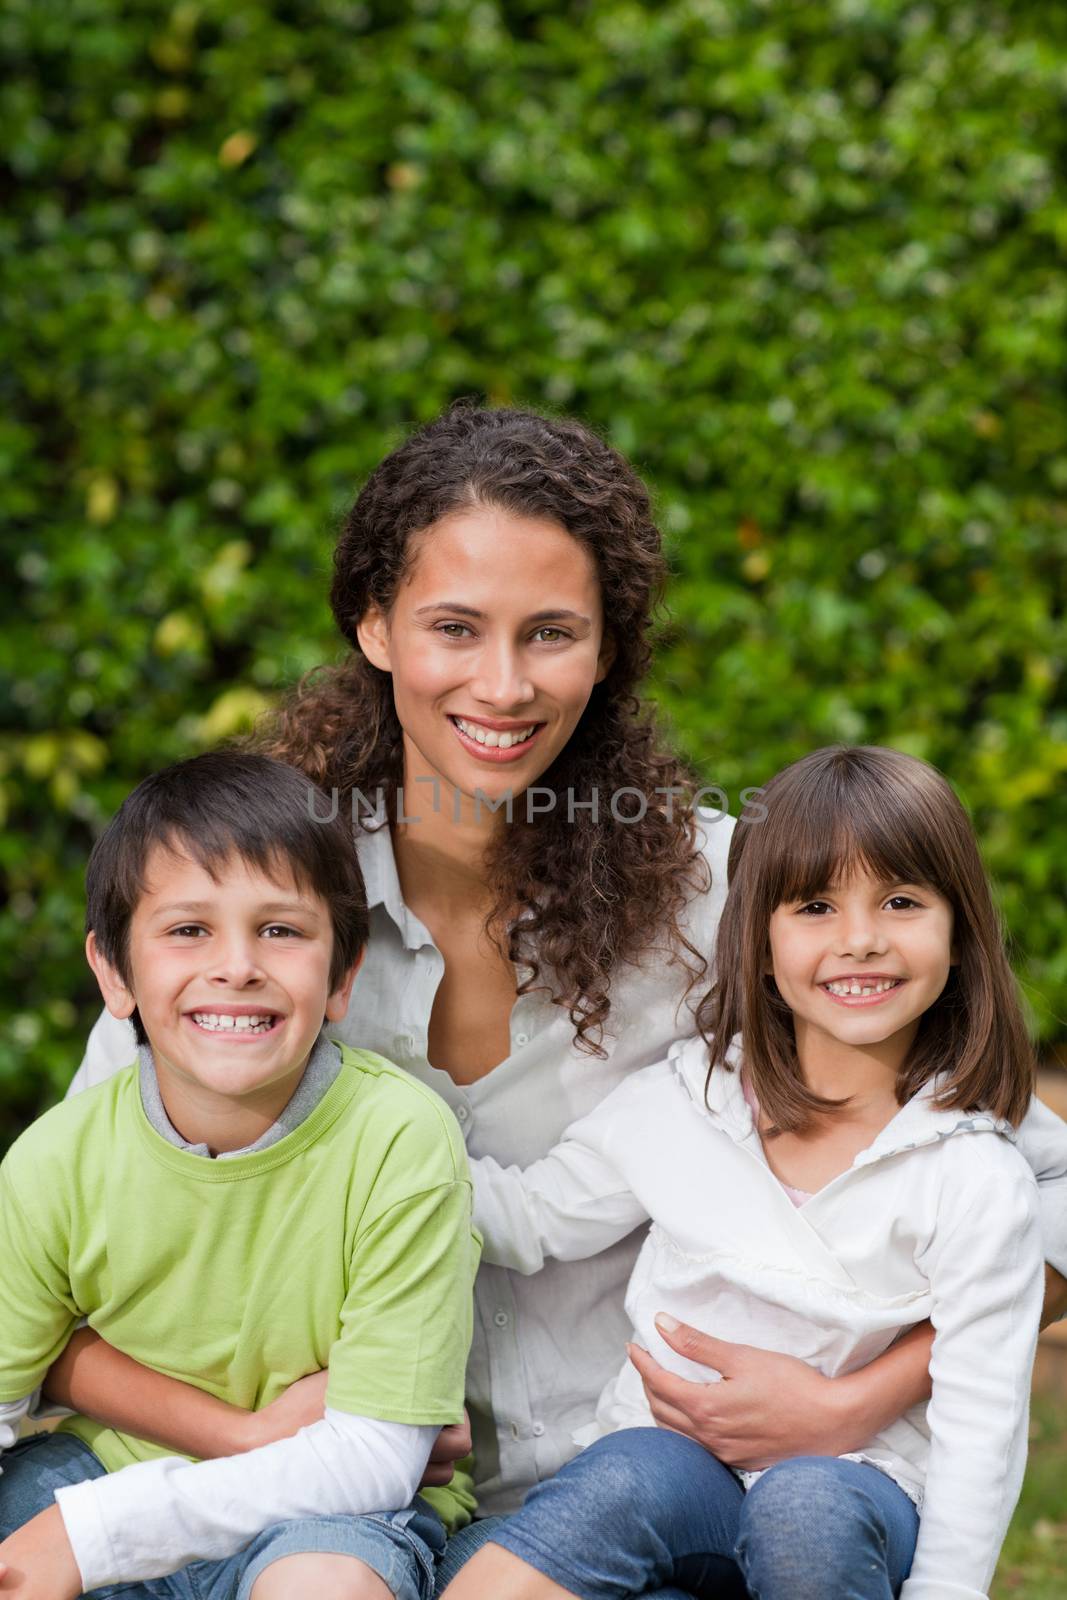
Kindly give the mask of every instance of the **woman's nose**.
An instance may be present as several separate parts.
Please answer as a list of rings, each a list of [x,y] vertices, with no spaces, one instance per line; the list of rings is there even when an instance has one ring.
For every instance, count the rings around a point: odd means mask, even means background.
[[[527,704],[534,698],[535,690],[527,675],[519,653],[508,643],[501,642],[494,646],[487,646],[479,661],[477,673],[471,684],[471,692],[480,703],[492,706],[502,712]]]

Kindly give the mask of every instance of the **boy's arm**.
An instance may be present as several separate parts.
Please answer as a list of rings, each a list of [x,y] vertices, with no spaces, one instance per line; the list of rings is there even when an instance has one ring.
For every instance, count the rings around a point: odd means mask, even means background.
[[[0,1454],[16,1442],[21,1421],[30,1410],[38,1387],[50,1362],[63,1347],[79,1315],[72,1298],[67,1266],[67,1246],[60,1226],[48,1229],[44,1211],[32,1222],[22,1197],[39,1190],[54,1202],[58,1183],[28,1134],[11,1149],[0,1170],[0,1327],[4,1338],[0,1350]]]
[[[441,1425],[458,1420],[462,1412],[463,1380],[471,1330],[471,1289],[478,1251],[470,1227],[470,1185],[464,1180],[446,1182],[391,1206],[360,1232],[350,1269],[350,1291],[341,1312],[339,1337],[331,1353],[327,1416],[295,1437],[232,1458],[194,1463],[168,1459],[139,1464],[56,1494],[85,1590],[166,1575],[196,1559],[223,1559],[267,1526],[294,1518],[398,1509],[410,1503]]]

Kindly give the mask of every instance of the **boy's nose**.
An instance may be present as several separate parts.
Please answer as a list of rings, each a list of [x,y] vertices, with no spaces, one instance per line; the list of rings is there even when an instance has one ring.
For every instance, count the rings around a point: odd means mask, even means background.
[[[256,948],[239,939],[230,943],[218,946],[214,952],[208,976],[215,982],[244,985],[263,979]]]

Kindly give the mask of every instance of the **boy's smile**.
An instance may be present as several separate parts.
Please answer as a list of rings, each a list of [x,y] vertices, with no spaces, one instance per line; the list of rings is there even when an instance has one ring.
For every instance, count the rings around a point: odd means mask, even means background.
[[[207,1143],[212,1150],[242,1148],[271,1126],[295,1091],[324,1020],[337,1021],[345,1014],[355,968],[330,992],[333,931],[328,905],[317,894],[298,886],[282,868],[276,880],[234,854],[218,868],[218,882],[192,858],[156,845],[148,858],[145,890],[131,917],[129,935],[130,988],[103,960],[90,934],[86,950],[114,1015],[129,1016],[136,1006],[152,1047],[161,1094],[172,1123],[187,1140]]]

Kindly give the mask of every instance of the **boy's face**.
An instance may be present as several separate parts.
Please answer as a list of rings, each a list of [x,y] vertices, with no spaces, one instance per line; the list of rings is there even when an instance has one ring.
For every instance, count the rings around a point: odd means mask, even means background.
[[[86,951],[113,1015],[129,1016],[136,1005],[152,1047],[165,1103],[171,1087],[182,1098],[204,1098],[282,1108],[298,1083],[324,1019],[337,1022],[345,1015],[355,967],[331,993],[329,978],[333,939],[329,908],[319,895],[297,886],[290,876],[276,881],[234,854],[218,868],[218,883],[194,860],[155,845],[148,859],[145,891],[131,917],[129,944],[130,986],[104,961],[90,933]]]

